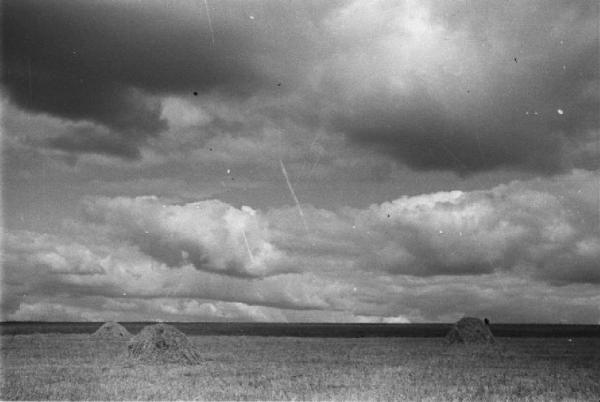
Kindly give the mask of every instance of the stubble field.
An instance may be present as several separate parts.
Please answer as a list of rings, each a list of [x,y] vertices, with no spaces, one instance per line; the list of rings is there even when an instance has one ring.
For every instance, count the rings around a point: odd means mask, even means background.
[[[204,363],[196,366],[140,364],[127,358],[127,342],[94,340],[84,334],[35,334],[29,335],[2,336],[2,364],[0,400],[322,400],[509,400],[514,399],[541,400],[598,400],[600,393],[600,338],[501,338],[497,346],[490,348],[446,346],[441,338],[314,338],[223,336],[193,336],[189,339],[201,350]]]

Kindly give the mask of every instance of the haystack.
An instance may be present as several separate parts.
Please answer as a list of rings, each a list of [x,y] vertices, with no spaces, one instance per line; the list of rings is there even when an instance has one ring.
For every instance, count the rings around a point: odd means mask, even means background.
[[[488,326],[480,319],[473,317],[464,317],[457,322],[446,336],[446,339],[449,344],[459,343],[468,344],[491,344],[495,343],[495,339]]]
[[[200,362],[200,354],[195,348],[184,334],[176,328],[168,324],[160,323],[159,324],[151,325],[145,327],[134,337],[130,341],[128,347],[129,353],[129,357],[148,362],[161,363],[181,363],[196,364]]]
[[[116,322],[111,321],[105,323],[96,331],[91,336],[95,338],[110,339],[128,339],[132,336],[123,326]]]

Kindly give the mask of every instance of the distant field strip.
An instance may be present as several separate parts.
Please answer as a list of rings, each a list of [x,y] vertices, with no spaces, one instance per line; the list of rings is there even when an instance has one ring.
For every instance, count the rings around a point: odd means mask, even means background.
[[[216,322],[204,323],[176,322],[171,324],[188,335],[264,336],[322,337],[347,338],[376,337],[444,337],[453,324],[426,323],[418,324],[353,324],[309,323],[222,323]],[[546,324],[492,324],[491,328],[495,337],[575,337],[600,338],[600,325]],[[0,335],[32,334],[37,333],[54,333],[91,334],[101,326],[104,322],[1,322],[0,327]],[[123,326],[132,333],[137,333],[145,326],[153,322],[122,322]]]

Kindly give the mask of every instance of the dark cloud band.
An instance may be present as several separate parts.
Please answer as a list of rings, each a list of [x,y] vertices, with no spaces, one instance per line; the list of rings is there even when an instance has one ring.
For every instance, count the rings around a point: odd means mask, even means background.
[[[111,129],[114,146],[106,146],[105,141],[71,133],[76,137],[54,141],[51,145],[65,150],[89,152],[97,148],[99,153],[130,157],[136,156],[136,150],[120,150],[118,144],[126,142],[130,148],[165,130],[168,124],[161,116],[161,106],[147,99],[151,94],[204,92],[218,89],[231,94],[249,94],[258,86],[261,73],[253,66],[251,38],[245,37],[233,20],[214,20],[218,41],[213,44],[205,10],[194,3],[179,3],[177,7],[168,7],[163,3],[149,2],[137,7],[133,3],[112,2],[8,1],[3,4],[3,83],[14,102],[23,109],[76,121],[90,121]]]

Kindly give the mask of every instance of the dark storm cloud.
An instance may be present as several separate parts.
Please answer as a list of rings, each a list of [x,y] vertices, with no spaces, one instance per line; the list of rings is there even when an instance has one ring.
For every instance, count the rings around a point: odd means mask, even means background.
[[[82,127],[74,130],[68,134],[49,139],[46,143],[48,147],[65,151],[69,153],[77,154],[82,153],[91,153],[109,155],[126,159],[139,159],[140,153],[136,143],[124,136],[116,136],[109,132],[102,133],[98,130],[92,127]]]
[[[325,86],[327,93],[336,95],[331,102],[333,127],[344,133],[352,143],[374,148],[416,169],[433,170],[451,170],[465,174],[504,166],[548,172],[576,166],[578,161],[564,159],[565,149],[583,141],[590,131],[598,128],[598,88],[599,54],[597,20],[599,7],[593,2],[560,3],[556,2],[430,2],[391,5],[388,1],[367,3],[357,2],[330,19],[331,28],[343,39],[339,45],[339,54],[330,63]]]
[[[75,2],[53,1],[8,1],[3,3],[3,82],[13,102],[23,109],[76,121],[84,120],[102,125],[111,130],[111,137],[105,138],[70,133],[68,138],[53,140],[51,146],[74,152],[96,152],[132,158],[137,156],[136,146],[167,128],[167,121],[162,118],[160,104],[149,101],[152,95],[171,93],[193,94],[216,90],[232,95],[250,95],[267,79],[269,67],[259,66],[267,59],[259,54],[274,43],[258,40],[259,31],[249,15],[257,5],[230,2],[210,4],[211,22],[203,2]],[[275,7],[273,13],[284,13]],[[269,16],[258,14],[255,18]]]
[[[228,110],[241,99],[254,98],[253,113],[264,116],[272,127],[282,127],[291,120],[311,131],[322,129],[344,134],[351,144],[372,149],[418,170],[449,170],[464,174],[503,167],[549,172],[594,165],[582,147],[598,127],[598,5],[594,2],[414,2],[380,0],[369,2],[236,2],[101,2],[5,1],[3,12],[3,83],[13,102],[23,109],[77,121],[84,120],[108,128],[110,135],[83,135],[74,132],[49,142],[50,146],[72,153],[99,153],[133,159],[140,156],[139,146],[168,128],[168,121],[161,113],[161,97],[169,93],[196,99],[194,93],[212,98]],[[231,129],[247,133],[246,125]]]

